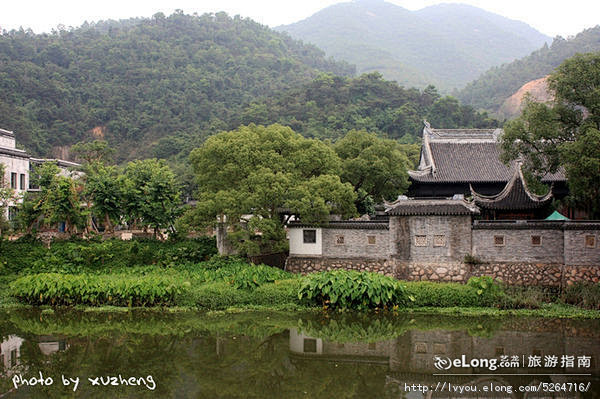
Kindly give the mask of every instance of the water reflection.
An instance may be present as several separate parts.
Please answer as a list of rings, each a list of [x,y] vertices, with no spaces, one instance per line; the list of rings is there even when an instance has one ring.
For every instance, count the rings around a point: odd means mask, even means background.
[[[62,387],[61,376],[82,378],[76,397],[190,397],[211,398],[215,397],[390,398],[446,398],[473,397],[463,393],[408,391],[407,386],[433,386],[442,381],[456,387],[515,386],[557,382],[591,382],[592,391],[585,393],[531,395],[515,392],[502,392],[475,397],[540,398],[591,398],[599,396],[600,322],[591,320],[579,321],[543,319],[430,317],[384,317],[345,315],[333,316],[319,314],[259,313],[226,314],[209,316],[200,314],[162,315],[154,313],[100,314],[64,314],[17,313],[0,315],[1,362],[0,397],[61,397],[69,394],[71,387]],[[516,368],[492,371],[483,367],[454,367],[441,371],[434,366],[435,357],[500,359],[505,356],[526,359],[530,356],[546,357],[553,355],[590,356],[589,367],[530,367],[524,361]],[[142,386],[92,386],[86,378],[122,378],[151,376],[157,383],[156,391]],[[17,372],[29,377],[40,371],[59,382],[52,386],[14,389],[10,378]],[[550,376],[545,374],[569,374],[590,372],[591,376]],[[434,375],[439,373],[464,374],[448,376]]]

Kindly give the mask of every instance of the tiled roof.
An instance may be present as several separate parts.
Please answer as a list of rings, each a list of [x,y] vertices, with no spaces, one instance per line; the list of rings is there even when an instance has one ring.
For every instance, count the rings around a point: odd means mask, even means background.
[[[515,168],[515,161],[508,166],[500,161],[501,150],[497,139],[503,133],[501,129],[432,129],[426,126],[423,132],[423,141],[420,164],[417,171],[408,171],[413,181],[428,183],[447,183],[454,182],[459,183],[508,182],[514,174]],[[549,182],[566,180],[564,172],[546,175],[541,181]]]
[[[4,136],[12,138],[14,138],[14,132],[3,129],[0,128],[0,136]]]
[[[423,216],[432,215],[440,215],[444,216],[451,215],[466,215],[479,214],[480,212],[476,206],[461,199],[457,200],[453,199],[400,199],[392,203],[386,203],[387,211],[388,215],[401,216],[414,216],[419,215]]]
[[[0,147],[0,154],[5,155],[7,155],[15,157],[29,159],[30,157],[31,156],[24,151],[19,149],[10,148]]]
[[[502,191],[496,195],[486,196],[479,194],[471,187],[470,188],[473,199],[476,204],[482,208],[491,209],[509,209],[513,210],[536,209],[544,206],[552,199],[552,189],[547,194],[543,196],[536,195],[530,192],[523,177],[520,163],[516,163],[513,175]]]

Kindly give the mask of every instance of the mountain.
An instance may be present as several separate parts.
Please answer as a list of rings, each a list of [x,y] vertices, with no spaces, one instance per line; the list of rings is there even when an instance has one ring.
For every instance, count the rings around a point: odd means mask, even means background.
[[[600,51],[600,26],[585,30],[572,38],[567,39],[556,37],[550,46],[545,45],[540,49],[523,58],[504,65],[492,68],[457,93],[458,98],[463,102],[471,105],[476,108],[497,112],[508,97],[512,95],[523,85],[533,80],[539,79],[549,74],[565,60],[579,53],[596,52]]]
[[[160,13],[149,19],[135,19],[87,24],[75,29],[55,31],[51,34],[37,34],[23,30],[0,33],[0,127],[17,132],[19,142],[34,154],[49,156],[80,140],[103,137],[116,148],[118,160],[152,156],[155,143],[166,137],[185,137],[188,145],[198,144],[208,135],[218,131],[238,127],[241,111],[256,98],[309,82],[324,72],[351,76],[355,69],[347,64],[327,59],[322,51],[311,45],[307,45],[250,20],[221,13],[192,16],[177,12],[167,18]]]
[[[524,99],[526,95],[530,97],[531,100],[538,102],[548,102],[553,100],[553,95],[548,91],[547,76],[527,82],[512,95],[504,101],[498,112],[500,116],[507,119],[511,119],[517,116],[521,113]]]
[[[465,85],[491,67],[505,63],[526,55],[551,39],[521,22],[512,20],[471,6],[455,4],[443,4],[431,6],[418,11],[411,11],[381,0],[359,0],[352,2],[337,4],[326,8],[306,19],[293,24],[277,27],[276,30],[288,32],[291,36],[319,46],[330,56],[356,64],[359,72],[380,71],[386,79],[395,80],[406,86],[424,86],[430,83],[447,90]]]

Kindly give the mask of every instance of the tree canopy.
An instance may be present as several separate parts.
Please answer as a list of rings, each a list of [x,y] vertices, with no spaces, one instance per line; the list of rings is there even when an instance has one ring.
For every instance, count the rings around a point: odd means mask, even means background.
[[[223,215],[234,229],[241,230],[240,220],[245,218],[251,222],[248,230],[250,235],[238,241],[248,253],[258,253],[281,248],[282,214],[294,214],[307,222],[324,222],[332,212],[346,217],[356,214],[354,203],[356,196],[351,185],[340,181],[340,161],[332,148],[319,140],[305,138],[288,127],[275,124],[266,127],[257,125],[243,126],[233,131],[223,132],[208,138],[204,144],[190,153],[190,160],[197,178],[198,190],[198,203],[194,212],[197,220],[212,224]],[[263,234],[269,230],[274,234],[261,236],[254,234],[257,229]]]
[[[351,183],[357,195],[356,205],[361,214],[366,212],[364,202],[369,196],[372,201],[379,202],[383,199],[391,200],[406,190],[409,184],[408,179],[409,160],[397,141],[378,138],[377,134],[353,130],[334,144],[334,149],[342,161],[341,176],[342,181]]]
[[[552,104],[537,103],[528,101],[520,117],[506,124],[505,133],[502,139],[503,157],[505,161],[519,157],[523,159],[525,168],[537,176],[556,172],[561,166],[565,168],[568,180],[571,201],[588,210],[592,217],[600,217],[600,148],[598,144],[600,140],[600,53],[579,54],[563,62],[549,78],[549,86],[555,95],[555,100]]]

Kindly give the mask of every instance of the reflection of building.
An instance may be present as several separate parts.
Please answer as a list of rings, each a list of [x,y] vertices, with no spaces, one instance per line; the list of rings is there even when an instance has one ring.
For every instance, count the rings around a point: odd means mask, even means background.
[[[593,380],[592,384],[597,383],[600,376],[600,350],[598,333],[587,331],[575,336],[569,327],[555,326],[545,326],[538,331],[506,330],[496,332],[493,337],[474,336],[463,330],[411,330],[394,339],[371,343],[366,342],[338,343],[307,335],[295,329],[290,329],[289,340],[290,352],[299,359],[341,362],[370,363],[389,366],[388,383],[396,384],[402,389],[405,383],[412,384],[435,384],[441,380],[459,384],[472,384],[476,385],[491,382],[507,385],[528,385],[536,381],[553,382],[576,382]],[[451,368],[447,370],[439,370],[434,366],[435,356],[459,359],[463,355],[468,359],[499,359],[503,356],[518,356],[520,367],[491,369],[483,367]],[[579,368],[562,367],[559,360],[557,367],[531,367],[527,364],[529,355],[542,357],[556,355],[560,359],[561,355],[591,356],[591,367]],[[457,396],[439,393],[413,397],[421,398],[438,397],[456,398]],[[591,373],[592,377],[562,377],[551,374],[584,374]],[[522,392],[509,397],[524,398]],[[465,375],[441,376],[433,374],[464,374]],[[472,374],[496,374],[489,376],[476,376]],[[526,374],[544,374],[540,376],[530,376]],[[516,374],[510,376],[500,374]]]
[[[57,340],[57,338],[50,336],[43,336],[39,338],[38,347],[43,354],[47,356],[51,355],[60,351],[63,351],[69,348],[69,346],[66,340]]]
[[[5,340],[0,343],[0,368],[1,366],[8,376],[12,373],[11,369],[13,369],[20,364],[20,350],[24,340],[20,337],[13,335],[9,335]]]

